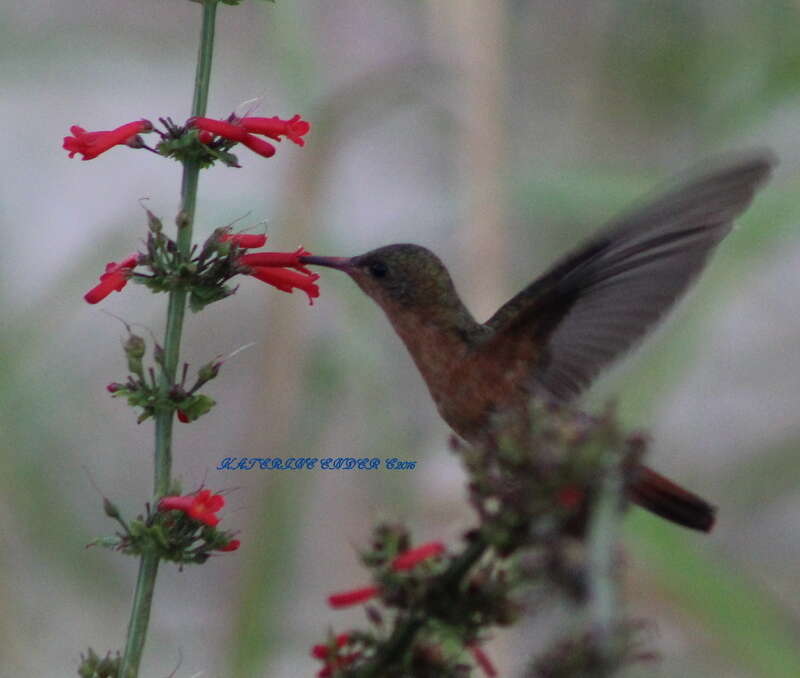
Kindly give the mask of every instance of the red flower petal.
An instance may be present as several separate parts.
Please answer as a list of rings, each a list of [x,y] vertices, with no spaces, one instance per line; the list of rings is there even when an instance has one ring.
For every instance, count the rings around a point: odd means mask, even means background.
[[[317,644],[312,647],[311,654],[314,658],[324,660],[328,658],[331,653],[331,649],[330,645]],[[345,632],[337,635],[334,640],[334,642],[337,648],[341,648],[350,642],[350,634]]]
[[[100,277],[100,283],[84,295],[85,300],[91,304],[97,303],[114,291],[121,291],[127,283],[129,274],[136,265],[138,261],[138,254],[133,254],[120,262],[110,262],[106,265],[104,273]]]
[[[316,274],[308,275],[283,268],[255,267],[250,270],[250,275],[285,292],[290,293],[296,288],[306,292],[309,298],[309,303],[313,305],[313,299],[320,296],[319,287],[314,283],[320,276]]]
[[[207,118],[198,117],[189,120],[189,124],[194,127],[221,137],[237,142],[242,143],[255,152],[265,157],[270,157],[274,155],[276,151],[275,147],[271,144],[250,134],[239,124]]]
[[[233,141],[242,142],[247,135],[247,131],[239,125],[224,121],[201,117],[195,117],[188,121],[189,126],[229,139]]]
[[[219,551],[224,552],[230,552],[238,550],[240,547],[241,540],[235,539],[230,541],[224,546],[218,549]]]
[[[317,659],[323,660],[326,659],[330,651],[329,647],[326,645],[317,644],[312,647],[311,652],[311,656]]]
[[[244,129],[251,133],[261,134],[279,141],[284,136],[300,146],[304,146],[305,141],[302,137],[310,131],[311,127],[310,123],[301,119],[301,116],[296,114],[290,120],[283,120],[276,116],[268,118],[264,117],[245,117],[240,122]]]
[[[245,135],[241,142],[251,150],[267,158],[271,157],[276,153],[276,148],[271,144],[251,134],[245,134]]]
[[[232,242],[239,247],[246,249],[262,247],[266,244],[267,239],[267,235],[263,234],[255,234],[239,233],[235,234],[225,233],[219,237],[219,242]]]
[[[444,543],[436,541],[434,542],[429,542],[420,546],[406,551],[398,555],[392,562],[391,568],[396,571],[411,569],[419,563],[427,559],[441,554],[445,550]]]
[[[147,119],[131,122],[109,131],[101,131],[89,132],[77,125],[72,126],[70,130],[73,136],[64,137],[62,147],[69,152],[69,158],[74,157],[78,153],[83,155],[83,160],[93,159],[113,147],[120,144],[134,145],[138,134],[152,130],[152,125]]]
[[[159,502],[158,507],[159,511],[180,510],[193,519],[213,527],[219,523],[220,519],[214,514],[224,506],[225,501],[223,495],[213,494],[207,488],[195,494],[180,496],[163,497]]]
[[[379,589],[375,586],[371,586],[349,591],[333,594],[328,597],[328,604],[334,608],[341,608],[359,604],[367,601],[374,597],[379,593]]]
[[[269,252],[249,253],[242,256],[239,260],[242,264],[252,267],[288,267],[297,269],[308,275],[314,274],[300,262],[299,257],[312,254],[301,246],[294,252]]]
[[[179,510],[187,513],[194,499],[192,495],[187,496],[169,496],[161,499],[158,504],[158,510],[164,512],[172,510]]]

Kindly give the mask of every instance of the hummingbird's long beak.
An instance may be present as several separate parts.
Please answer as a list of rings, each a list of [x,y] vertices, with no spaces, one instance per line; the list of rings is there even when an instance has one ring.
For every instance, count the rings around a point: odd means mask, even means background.
[[[299,257],[299,261],[303,264],[323,266],[332,268],[348,272],[353,269],[355,265],[351,258],[343,257],[330,257],[306,255]]]

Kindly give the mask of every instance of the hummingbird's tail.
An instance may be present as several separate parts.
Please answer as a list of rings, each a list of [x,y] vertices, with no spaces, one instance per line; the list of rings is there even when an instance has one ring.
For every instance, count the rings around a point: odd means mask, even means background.
[[[636,504],[668,520],[689,528],[706,532],[710,532],[714,525],[716,508],[698,496],[682,488],[665,477],[642,465],[637,471],[637,476],[628,491],[629,498]]]

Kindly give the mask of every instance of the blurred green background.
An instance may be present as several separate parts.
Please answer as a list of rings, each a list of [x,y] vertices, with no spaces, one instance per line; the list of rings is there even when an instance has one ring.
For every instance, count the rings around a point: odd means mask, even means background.
[[[241,150],[242,169],[215,168],[201,176],[198,235],[244,216],[244,225],[268,219],[271,247],[347,255],[392,242],[417,242],[440,252],[472,309],[482,318],[607,218],[671,176],[719,152],[769,145],[782,159],[777,173],[718,252],[705,277],[664,329],[591,391],[590,406],[616,395],[626,423],[653,431],[652,464],[720,505],[719,526],[709,538],[690,534],[633,509],[625,524],[628,612],[653,622],[646,641],[662,660],[630,670],[629,676],[797,677],[800,673],[800,421],[800,98],[800,9],[797,3],[670,0],[601,2],[281,0],[221,8],[209,114],[223,118],[244,100],[263,95],[262,115],[301,113],[315,125],[303,150],[285,142],[271,161]],[[133,515],[151,495],[152,424],[137,426],[130,411],[105,393],[105,383],[124,379],[123,326],[104,309],[157,334],[163,330],[164,300],[132,285],[93,308],[80,299],[106,264],[138,248],[146,223],[139,199],[169,222],[176,211],[180,166],[123,147],[89,163],[69,159],[59,145],[71,124],[103,130],[140,117],[188,116],[200,11],[194,2],[48,2],[0,7],[0,108],[6,157],[0,182],[2,343],[0,354],[0,676],[74,676],[81,650],[118,648],[124,639],[136,566],[133,560],[83,545],[115,527],[101,512],[102,493]],[[302,295],[284,295],[245,279],[236,296],[188,320],[184,357],[196,365],[255,341],[227,364],[208,390],[220,405],[198,422],[176,428],[175,469],[186,488],[230,489],[222,526],[241,530],[242,549],[193,569],[162,568],[143,671],[150,676],[292,677],[318,670],[307,651],[332,625],[341,630],[363,621],[362,611],[333,612],[324,605],[327,593],[366,583],[355,552],[379,516],[406,520],[418,540],[441,538],[453,546],[473,518],[464,501],[464,477],[422,382],[382,314],[343,276],[323,271],[322,296],[311,309]],[[215,467],[224,456],[398,456],[419,462],[409,472],[220,472]],[[513,675],[546,640],[555,610],[497,635],[488,648],[504,675]]]

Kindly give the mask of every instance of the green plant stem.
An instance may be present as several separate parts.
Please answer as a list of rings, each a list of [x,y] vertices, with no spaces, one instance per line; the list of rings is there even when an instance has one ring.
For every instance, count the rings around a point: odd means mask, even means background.
[[[589,594],[588,612],[591,629],[597,640],[598,648],[603,658],[608,661],[615,657],[617,641],[617,597],[614,561],[614,552],[620,528],[620,496],[622,489],[622,481],[616,458],[609,463],[600,486],[600,490],[591,520],[588,542],[589,558],[588,584]]]
[[[156,554],[146,553],[141,558],[124,654],[119,674],[120,678],[137,678],[146,637],[159,562]],[[166,395],[174,383],[180,352],[180,347],[187,296],[186,289],[172,290],[169,296],[164,344],[164,355],[160,381],[162,395]],[[217,0],[206,0],[203,4],[203,15],[192,108],[192,116],[205,116],[210,83]],[[171,481],[171,448],[174,411],[170,408],[157,411],[155,419],[154,504],[169,492]],[[179,253],[186,257],[190,254],[200,167],[196,162],[184,162],[181,189],[181,206],[177,220],[177,242]]]

